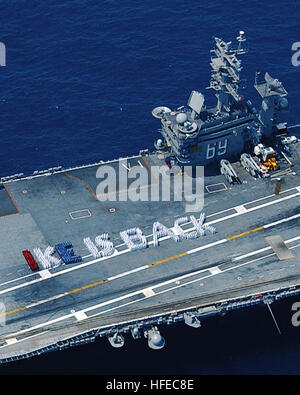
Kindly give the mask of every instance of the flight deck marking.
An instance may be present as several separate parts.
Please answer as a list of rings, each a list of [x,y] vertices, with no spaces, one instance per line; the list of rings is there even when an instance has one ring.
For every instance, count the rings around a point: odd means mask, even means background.
[[[109,301],[103,302],[100,304],[87,308],[83,310],[84,312],[88,311],[93,310],[102,306],[114,303],[114,302],[119,301],[143,292],[143,289],[117,298]],[[58,322],[71,317],[71,315],[65,315],[67,316],[60,317],[49,322],[42,323],[35,326],[22,331],[10,335],[15,337],[16,335],[25,333],[31,330],[37,329],[47,324],[52,323]],[[249,264],[272,256],[276,254],[270,254],[263,257],[258,258],[248,262],[223,270],[225,271],[234,269],[244,265]],[[138,301],[132,301],[101,312],[88,317],[89,318],[102,314],[133,303]],[[151,288],[156,288],[176,281],[177,277],[176,279],[169,280],[163,283],[157,284]],[[206,276],[202,278],[199,278],[188,283],[183,284],[179,286],[187,285],[193,282],[200,281],[206,278],[214,276],[212,275],[209,276]],[[162,291],[155,294],[156,295],[167,292],[174,289],[178,288],[180,287],[173,287]],[[286,240],[286,243],[296,239],[297,238]],[[295,246],[291,247],[292,249],[296,248],[300,246],[300,244]],[[187,277],[190,275],[188,275],[179,277],[177,278]],[[202,270],[198,272],[206,271],[207,270]],[[26,338],[20,340],[26,340]]]
[[[148,268],[155,266],[162,263],[167,262],[172,260],[177,259],[181,257],[185,256],[189,253],[188,252],[188,251],[181,253],[180,253],[173,256],[172,256],[159,260],[147,265]]]
[[[44,303],[47,302],[53,301],[65,296],[69,295],[68,294],[67,292],[60,294],[50,297],[45,300],[41,300],[37,302],[35,302],[29,305],[25,306],[26,310],[27,309],[34,307],[35,307]]]
[[[68,173],[68,171],[63,171],[64,174],[68,177],[72,179],[74,179],[85,185],[93,197],[98,201],[98,199],[94,191],[87,181],[84,180],[78,177]]]
[[[247,209],[247,211],[240,213],[235,213],[222,218],[218,219],[208,222],[208,225],[217,223],[227,219],[233,218],[243,214],[258,210],[258,209],[262,208],[278,203],[280,203],[291,198],[297,197],[300,196],[300,194],[298,191],[297,193],[269,202],[263,204],[259,206],[257,206]],[[251,202],[247,203],[250,204]]]
[[[6,338],[6,343],[9,345],[17,343],[19,341],[15,338],[8,338],[7,340]]]
[[[127,167],[126,165],[122,163],[122,166],[129,171],[131,170],[131,167]]]
[[[273,204],[279,203],[286,200],[299,196],[300,196],[300,193],[295,193],[297,194],[290,195],[286,197],[262,204],[263,205],[253,207],[248,209],[242,210],[233,214],[208,222],[207,225],[209,225],[224,221],[225,220],[233,218],[243,214],[263,208]],[[236,207],[242,207],[240,206],[236,206],[207,216],[207,218],[213,216],[217,215],[220,213],[232,210],[232,209],[236,209]],[[243,204],[245,205],[250,204],[257,201],[266,199],[277,195],[273,194],[263,198],[258,199],[254,201]],[[165,241],[163,240],[169,239],[169,236],[165,236],[161,238],[160,237],[160,241]],[[192,230],[196,228],[192,227],[191,228],[185,229],[184,232],[187,232]],[[295,188],[292,188],[285,191],[280,192],[282,193],[287,192],[291,190],[295,189]],[[125,245],[125,242],[124,244],[120,244],[118,247]],[[153,244],[153,241],[150,241],[149,244]],[[184,225],[187,225],[191,223],[192,222],[189,222]],[[149,235],[145,237],[150,237],[153,235]],[[299,189],[300,191],[300,186],[296,188],[297,189]],[[175,228],[171,228],[172,231]]]
[[[66,296],[67,295],[73,294],[86,289],[102,284],[108,281],[110,281],[106,278],[86,285],[76,288],[66,292]]]
[[[210,271],[212,275],[220,274],[222,272],[220,268],[216,266],[217,267],[213,267],[208,270]]]
[[[74,293],[78,291],[78,290],[82,290],[107,281],[125,276],[139,271],[144,270],[149,267],[155,266],[161,263],[176,259],[184,256],[188,254],[192,254],[211,247],[221,244],[225,243],[232,240],[255,232],[261,230],[277,225],[281,223],[300,218],[300,213],[291,217],[285,218],[276,222],[269,224],[243,232],[239,234],[231,236],[227,238],[219,240],[215,242],[202,246],[196,248],[179,254],[156,261],[152,263],[132,270],[127,272],[116,275],[111,278],[100,280],[94,283],[86,285],[82,287],[76,288],[75,290],[67,291],[70,293]],[[16,289],[24,287],[43,280],[42,278],[36,280],[7,289],[0,291],[0,295]],[[56,277],[56,276],[61,274],[61,272],[53,273],[52,277]],[[63,272],[70,271],[76,269],[76,267],[74,268],[67,269]],[[97,261],[105,259],[105,257],[94,260]],[[127,250],[122,250],[120,254],[129,251]],[[91,264],[91,262],[83,264],[86,265]]]
[[[28,336],[25,338],[18,339],[14,338],[6,338],[5,340],[7,344],[8,346],[11,339],[16,340],[16,342],[19,342],[24,340],[28,340],[32,338],[36,337],[40,335],[40,333],[39,333],[32,335]],[[43,334],[47,333],[49,331],[47,330],[42,332],[44,333]],[[6,346],[1,346],[0,348],[4,347]]]
[[[111,304],[118,301],[134,296],[138,294],[143,293],[144,290],[139,290],[129,294],[107,301],[101,303],[97,305],[89,307],[81,311],[86,312],[94,310],[100,307]],[[38,329],[48,324],[52,324],[69,318],[73,316],[72,313],[64,316],[42,323],[36,325],[36,326],[29,328],[23,330],[12,334],[9,336],[17,336],[24,333],[34,330]],[[157,292],[154,296],[171,291],[178,288],[209,278],[213,277],[215,275],[211,274],[196,279],[180,285]],[[275,255],[276,254],[272,253],[261,257],[257,258],[247,262],[225,269],[220,273],[222,273],[244,266]],[[90,316],[87,318],[91,318],[117,309],[141,301],[141,299],[137,300],[134,300],[112,308],[100,312]],[[178,277],[153,286],[152,289],[160,287],[167,284],[176,282],[176,280],[187,277],[192,276],[190,274]],[[287,240],[284,242],[288,243],[297,238],[292,238],[294,239]],[[300,244],[296,246],[290,248],[293,249],[300,246]],[[200,272],[207,271],[207,269],[199,271]],[[194,275],[198,273],[193,273],[192,275]],[[20,340],[26,340],[26,338]],[[2,346],[1,348],[6,346]]]
[[[3,184],[4,188],[9,196],[12,202],[16,209],[18,214],[22,213],[21,212],[11,192],[6,184]]]
[[[19,277],[15,279],[10,280],[0,284],[0,286],[1,286],[14,282],[21,280],[25,278],[31,277],[33,276],[37,277],[38,273],[37,271],[36,273],[32,273],[21,277]],[[22,271],[24,270],[22,269],[21,269]]]
[[[19,308],[1,313],[0,316],[4,316],[45,303],[57,299],[73,294],[80,292],[80,291],[94,287],[115,279],[127,276],[136,272],[147,269],[162,263],[189,255],[199,251],[205,248],[208,248],[220,244],[225,243],[234,239],[245,236],[254,232],[280,224],[280,223],[290,221],[300,217],[300,213],[289,218],[285,218],[279,221],[244,232],[218,241],[213,243],[190,250],[173,256],[156,261],[152,263],[132,270],[124,273],[96,281],[92,283],[79,287],[58,295],[49,298],[44,300],[39,301],[27,306],[23,306]],[[199,272],[195,272],[188,275],[177,278],[177,280],[188,276],[197,274]],[[218,274],[215,271],[212,275]],[[183,286],[187,284],[183,284],[178,286]],[[153,286],[152,289],[157,287]],[[170,282],[174,282],[174,278],[173,280]],[[209,270],[207,269],[201,269],[204,270]],[[239,265],[234,267],[241,266]],[[226,271],[227,269],[223,271],[222,272]]]
[[[251,252],[240,256],[238,257],[233,258],[232,261],[237,261],[255,255],[259,253],[264,252],[268,250],[271,250],[271,247],[270,246],[257,250]],[[300,236],[298,236],[294,238],[288,240],[289,243],[300,240]]]
[[[89,209],[81,209],[83,210],[72,211],[74,212],[69,212],[69,215],[72,220],[77,220],[85,218],[88,218],[92,216],[92,215]],[[74,218],[73,214],[77,214],[79,213],[84,213],[86,214],[79,216],[75,216]]]
[[[76,321],[80,321],[83,320],[87,318],[87,316],[84,311],[80,310],[82,311],[79,311],[72,313],[75,317],[78,320]]]
[[[140,158],[142,159],[151,175],[156,179],[157,183],[158,184],[154,184],[154,186],[156,185],[160,186],[160,179],[158,175],[157,177],[157,174],[152,170],[152,166],[149,164],[148,160],[144,157]],[[151,183],[150,185],[152,185]]]
[[[238,238],[241,237],[251,234],[264,229],[264,226],[261,226],[256,228],[237,234],[226,238],[227,241],[230,241]]]
[[[210,274],[182,284],[160,291],[156,293],[152,296],[157,296],[164,293],[172,291],[176,289],[205,279],[210,278],[216,275],[217,274]],[[243,266],[247,265],[272,256],[276,254],[274,254],[273,253],[268,255],[254,259],[250,261],[237,265],[228,268],[223,270],[219,274],[232,270],[236,269]],[[136,301],[131,301],[126,303],[95,314],[88,317],[91,318],[117,309],[138,302]],[[163,282],[162,284],[158,284],[152,287],[154,289],[163,285],[165,284]],[[88,308],[83,311],[87,311],[95,308]],[[173,284],[176,280],[176,278],[172,280]],[[290,242],[287,239],[286,243]],[[113,304],[114,301],[109,302]],[[291,247],[292,249],[297,247],[295,246],[296,247]],[[126,295],[127,297],[130,295]],[[98,307],[100,306],[96,306],[96,308]],[[168,281],[171,282],[171,280]],[[140,301],[142,300],[137,300]]]
[[[214,193],[222,191],[226,191],[228,189],[227,186],[223,183],[218,183],[216,184],[210,184],[206,186],[205,187],[208,193]],[[223,187],[215,190],[211,190],[210,192],[209,188],[213,187],[217,187],[215,186],[221,186]]]
[[[0,314],[0,316],[4,316],[12,314],[16,312],[18,312],[26,309],[28,307],[24,306],[21,306],[23,307],[16,308],[9,311],[4,312]]]
[[[66,274],[71,271],[83,268],[90,265],[131,251],[129,249],[125,249],[108,257],[104,257],[89,261],[67,269],[52,274],[52,277],[55,277],[59,275]],[[262,205],[247,209],[246,213],[274,204],[293,198],[300,195],[300,185],[280,192],[282,194],[294,190],[294,189],[299,190],[299,192],[280,199],[272,200],[271,202],[265,203]],[[12,291],[16,289],[31,285],[44,280],[43,278],[35,280],[16,286],[0,291],[0,295],[1,294]],[[215,220],[214,220],[207,223],[208,225],[223,221],[243,214],[245,213],[235,213]],[[246,205],[273,197],[277,195],[273,194],[243,204]],[[232,210],[234,207],[212,214],[208,215],[207,218]],[[160,239],[160,242],[170,238],[169,236],[165,236]],[[26,277],[24,276],[10,281],[9,282],[14,282]],[[185,233],[194,229],[194,227],[184,230]],[[153,244],[153,240],[149,242],[149,245]],[[8,282],[3,283],[0,286],[7,284]],[[149,235],[145,237],[150,237],[153,235]],[[34,275],[36,274],[31,274],[27,277]],[[118,248],[123,245],[122,243]],[[209,248],[210,244],[206,247]],[[190,223],[189,221],[186,225]],[[205,247],[200,249],[205,249]]]
[[[279,199],[257,206],[247,209],[243,210],[239,210],[239,212],[211,221],[207,223],[208,225],[213,224],[227,220],[249,212],[257,210],[273,204],[279,203],[285,200],[296,197],[300,195],[299,193],[295,193],[295,194]],[[275,193],[243,204],[239,206],[233,207],[211,214],[207,215],[206,218],[212,217],[232,210],[236,210],[237,212],[237,207],[245,206],[259,201],[268,199],[276,196]],[[280,191],[280,195],[290,191],[296,189],[300,191],[300,186],[294,187],[281,192]],[[185,233],[196,228],[192,227],[187,229],[183,230]],[[169,235],[164,237],[160,238],[160,241],[163,241],[169,238]],[[192,223],[189,221],[181,226],[186,226]],[[144,236],[147,238],[152,237],[152,234]],[[125,245],[125,243],[119,245],[116,247],[121,247]],[[83,258],[91,257],[91,254]],[[153,241],[150,241],[149,244],[153,244]],[[169,229],[174,231],[174,227]]]
[[[143,293],[145,296],[146,297],[154,296],[155,294],[155,292],[151,289],[153,288],[147,288],[143,290]]]
[[[44,269],[46,270],[42,270],[37,273],[40,275],[42,279],[46,279],[52,277],[52,274],[48,271],[50,270]]]
[[[243,213],[247,212],[247,209],[243,206],[245,205],[240,205],[233,208],[238,212],[236,213]]]

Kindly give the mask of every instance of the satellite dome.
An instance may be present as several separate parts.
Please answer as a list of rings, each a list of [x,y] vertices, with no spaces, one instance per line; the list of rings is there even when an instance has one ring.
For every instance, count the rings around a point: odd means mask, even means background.
[[[187,115],[184,113],[179,113],[176,117],[176,122],[179,124],[185,124],[183,123],[187,121]]]
[[[152,115],[156,118],[160,119],[163,118],[165,113],[167,113],[172,112],[170,111],[172,110],[167,107],[163,106],[159,106],[159,107],[154,108],[152,112]]]
[[[151,336],[151,341],[155,346],[159,347],[164,345],[164,342],[162,336],[158,333],[156,333]]]
[[[283,109],[287,109],[289,105],[288,101],[285,97],[281,97],[279,101],[280,108]]]

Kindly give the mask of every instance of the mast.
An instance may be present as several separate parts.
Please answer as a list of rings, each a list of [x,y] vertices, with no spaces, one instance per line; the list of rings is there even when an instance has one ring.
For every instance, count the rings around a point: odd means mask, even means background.
[[[231,46],[232,42],[226,42],[219,38],[215,37],[215,48],[210,52],[216,56],[212,57],[210,64],[212,69],[211,74],[210,86],[206,89],[214,89],[216,92],[216,96],[218,100],[217,107],[218,111],[229,111],[232,104],[241,100],[241,99],[238,93],[238,89],[241,82],[239,74],[242,69],[241,62],[236,56],[247,53],[244,47],[243,49],[243,44],[246,40],[244,36],[244,32],[240,30],[238,38],[237,36],[238,45],[237,49],[232,49]]]

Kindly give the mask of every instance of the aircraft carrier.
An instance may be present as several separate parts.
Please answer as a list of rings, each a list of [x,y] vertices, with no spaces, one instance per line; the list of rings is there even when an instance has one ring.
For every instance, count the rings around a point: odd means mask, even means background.
[[[299,230],[300,208],[300,125],[288,125],[283,116],[289,109],[286,90],[281,82],[267,73],[254,75],[254,86],[262,102],[258,111],[249,99],[239,93],[243,80],[239,77],[242,69],[240,57],[245,53],[245,35],[241,30],[235,44],[216,37],[210,59],[211,79],[208,88],[216,94],[217,102],[213,107],[206,106],[205,91],[192,91],[186,105],[172,110],[166,106],[156,107],[152,113],[158,122],[160,135],[154,143],[155,150],[143,149],[134,156],[67,169],[57,167],[35,172],[30,176],[19,174],[1,178],[0,200],[0,359],[2,363],[82,344],[104,337],[114,347],[122,347],[129,335],[154,349],[162,349],[167,341],[167,325],[181,322],[198,329],[206,318],[236,309],[262,304],[271,309],[272,302],[300,293],[300,234]],[[190,171],[189,178],[202,185],[202,192],[195,193],[195,183],[188,197],[178,186],[178,180],[184,180]],[[123,179],[135,176],[142,171],[144,176],[138,187],[123,185]],[[115,174],[115,182],[103,188],[102,174]],[[170,199],[160,198],[169,175]],[[197,211],[188,198],[192,195],[199,198]],[[134,199],[134,192],[143,194],[144,199]],[[204,167],[204,178],[196,170]],[[200,196],[205,200],[202,206]]]

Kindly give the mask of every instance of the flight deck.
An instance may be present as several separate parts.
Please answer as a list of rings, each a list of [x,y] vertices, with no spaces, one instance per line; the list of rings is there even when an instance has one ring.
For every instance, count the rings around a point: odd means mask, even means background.
[[[110,165],[118,169],[122,160],[24,178],[5,183],[5,188],[18,211],[1,217],[0,288],[1,300],[5,306],[5,325],[1,326],[1,360],[38,351],[93,330],[106,334],[131,330],[150,318],[157,323],[168,321],[175,322],[182,312],[190,311],[201,319],[201,314],[222,312],[229,301],[262,301],[262,295],[274,296],[280,291],[300,286],[299,248],[300,244],[299,224],[300,180],[300,143],[293,145],[292,170],[283,157],[278,174],[282,174],[280,192],[275,194],[277,174],[268,179],[254,179],[237,163],[233,164],[243,183],[231,186],[221,173],[205,177],[204,212],[206,216],[206,224],[214,227],[215,231],[193,239],[176,241],[167,236],[160,238],[158,247],[153,245],[153,222],[158,221],[171,229],[178,217],[193,215],[199,217],[200,213],[186,213],[184,202],[125,202],[116,201],[102,202],[95,199],[98,180],[96,174],[100,167]],[[63,241],[71,241],[75,255],[82,256],[82,261],[32,272],[21,253],[25,249],[33,251],[37,246],[42,250]],[[106,231],[115,248],[114,254],[94,259],[82,240],[86,237],[94,238]],[[148,247],[132,252],[120,237],[120,231],[134,227],[140,228],[147,239]],[[156,153],[126,158],[126,166],[131,169],[137,163],[150,168],[161,161]],[[281,260],[268,238],[280,236],[289,258]],[[196,228],[189,221],[181,227],[186,234]],[[161,188],[159,180],[155,180],[148,188]]]

